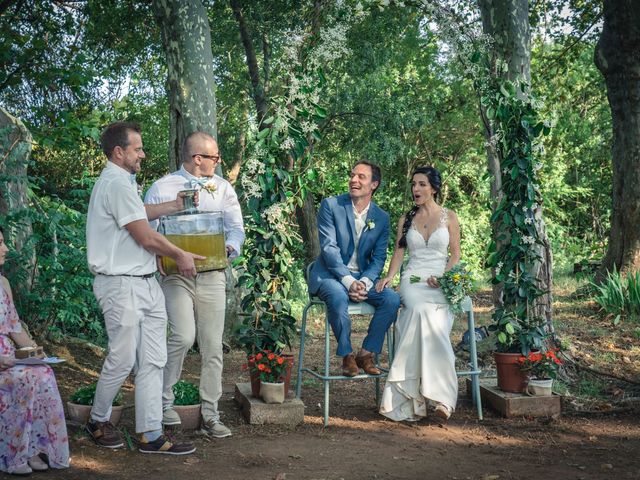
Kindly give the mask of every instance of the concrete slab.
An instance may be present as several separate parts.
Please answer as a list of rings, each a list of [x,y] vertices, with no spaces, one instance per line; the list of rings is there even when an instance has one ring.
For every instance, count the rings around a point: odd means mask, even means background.
[[[530,396],[523,394],[504,392],[497,388],[497,379],[493,378],[480,378],[480,391],[483,405],[490,405],[503,416],[507,418],[526,416],[531,417],[543,417],[560,415],[562,410],[562,396],[555,394],[547,396]],[[467,378],[467,392],[471,392],[470,380]]]
[[[277,424],[282,425],[295,426],[303,422],[304,418],[304,403],[299,399],[294,397],[285,399],[284,403],[280,404],[267,404],[258,398],[252,397],[251,392],[251,383],[238,383],[235,387],[235,400],[239,405],[245,418],[249,424]]]

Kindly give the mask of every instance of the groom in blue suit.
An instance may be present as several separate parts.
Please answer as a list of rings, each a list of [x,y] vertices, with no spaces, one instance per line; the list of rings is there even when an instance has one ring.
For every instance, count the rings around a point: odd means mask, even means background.
[[[327,307],[327,316],[338,343],[337,354],[343,357],[343,375],[356,376],[361,368],[368,374],[380,374],[380,370],[375,366],[373,354],[381,352],[386,332],[395,319],[400,303],[399,294],[387,288],[378,293],[373,287],[385,265],[390,227],[388,214],[371,201],[372,195],[380,185],[381,175],[379,167],[367,161],[363,160],[356,163],[351,172],[349,184],[349,193],[322,200],[318,216],[318,225],[321,252],[309,274],[309,291],[323,300]],[[348,300],[355,302],[364,301],[374,306],[376,310],[358,355],[354,355],[351,343],[351,320],[348,314]]]

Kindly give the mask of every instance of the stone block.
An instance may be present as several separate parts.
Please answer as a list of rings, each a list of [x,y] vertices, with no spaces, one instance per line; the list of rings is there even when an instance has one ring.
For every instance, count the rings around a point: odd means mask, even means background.
[[[239,404],[243,414],[248,423],[256,425],[267,424],[275,424],[292,426],[296,426],[304,421],[304,403],[299,399],[294,397],[285,399],[284,403],[280,404],[267,404],[260,399],[251,396],[251,383],[238,383],[235,387],[235,401]]]
[[[562,408],[562,396],[555,394],[547,396],[530,396],[523,394],[505,392],[497,388],[497,379],[493,378],[481,378],[480,383],[480,390],[483,406],[489,405],[497,411],[504,417],[509,418],[525,416],[532,417],[543,417],[560,415]],[[471,390],[471,382],[467,378],[467,391],[470,396]]]

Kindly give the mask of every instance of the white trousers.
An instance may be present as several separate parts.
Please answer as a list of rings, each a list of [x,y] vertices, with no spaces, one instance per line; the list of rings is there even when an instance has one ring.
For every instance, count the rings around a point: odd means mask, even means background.
[[[222,346],[225,316],[226,296],[226,276],[224,270],[199,273],[195,278],[188,279],[179,275],[169,275],[161,279],[161,285],[165,296],[170,330],[167,347],[167,363],[164,369],[163,390],[163,406],[173,405],[174,398],[172,387],[179,379],[182,371],[184,359],[188,351],[193,345],[196,338],[201,355],[201,370],[199,391],[202,403],[202,416],[204,420],[219,420],[218,402],[222,394],[223,351]]]
[[[111,412],[111,404],[116,394],[131,371],[135,372],[135,416],[137,433],[162,429],[162,402],[161,398],[163,369],[166,362],[166,331],[167,319],[164,297],[156,279],[152,277],[147,279],[137,277],[97,275],[94,280],[93,290],[103,312],[108,338],[108,352],[97,385],[91,416],[93,420],[103,422],[109,419]]]

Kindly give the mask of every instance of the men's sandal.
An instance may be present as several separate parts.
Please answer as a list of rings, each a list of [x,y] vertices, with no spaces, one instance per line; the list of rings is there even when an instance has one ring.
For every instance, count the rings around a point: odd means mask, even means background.
[[[177,443],[172,442],[170,439],[163,435],[159,436],[155,441],[148,441],[143,434],[139,444],[139,451],[143,453],[165,454],[172,455],[184,455],[193,453],[196,449],[193,443],[189,442]]]
[[[119,433],[111,422],[98,422],[91,420],[86,425],[86,429],[98,446],[109,448],[119,448],[125,446]]]

